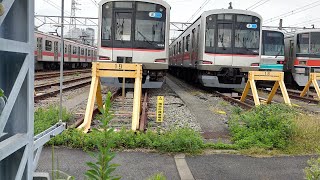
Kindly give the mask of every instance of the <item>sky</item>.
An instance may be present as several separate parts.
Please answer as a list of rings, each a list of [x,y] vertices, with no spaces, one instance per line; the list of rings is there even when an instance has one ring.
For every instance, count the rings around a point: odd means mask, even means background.
[[[320,6],[320,0],[312,0],[308,1],[304,0],[207,0],[209,1],[193,19],[192,22],[198,18],[203,11],[214,9],[228,8],[231,1],[234,9],[246,9],[257,3],[263,4],[251,10],[258,13],[263,17],[263,21],[268,23],[264,23],[264,25],[271,26],[278,26],[279,22],[279,18],[274,17],[287,13],[287,17],[283,17],[283,26],[300,26],[311,27],[311,24],[314,24],[316,28],[320,28],[320,18],[319,14]],[[171,22],[187,22],[206,0],[165,0],[171,5]],[[61,15],[61,0],[35,0],[35,15]],[[76,10],[76,16],[87,17],[98,17],[98,10],[94,3],[95,2],[99,2],[99,0],[76,0],[80,4],[77,6],[80,10]],[[68,17],[71,11],[71,0],[65,0],[65,12]],[[46,32],[53,31],[56,27],[50,25],[45,25],[38,29]],[[180,33],[172,31],[171,36],[176,36]],[[274,18],[274,22],[270,22],[270,18]],[[39,25],[39,21],[36,20],[36,25]]]

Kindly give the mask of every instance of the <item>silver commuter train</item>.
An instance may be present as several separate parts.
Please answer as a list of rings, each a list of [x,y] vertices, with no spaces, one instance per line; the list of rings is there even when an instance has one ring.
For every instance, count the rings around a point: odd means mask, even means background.
[[[59,69],[60,65],[61,49],[61,37],[53,35],[38,31],[35,31],[35,43],[36,41],[34,53],[35,55],[35,69],[38,70],[48,69],[53,70]],[[86,68],[91,66],[91,62],[96,60],[97,49],[96,47],[77,42],[71,40],[65,39],[64,42],[64,67],[68,69],[82,68]]]
[[[261,54],[262,17],[258,14],[254,12],[243,10],[227,9],[214,10],[206,11],[176,39],[170,44],[170,71],[179,76],[183,77],[192,82],[197,81],[206,87],[231,88],[240,88],[244,87],[247,77],[248,71],[259,70],[259,66]]]
[[[284,49],[284,34],[283,32],[279,30],[265,29],[263,27],[262,34],[262,49],[260,66],[260,70],[275,71],[283,71],[283,67],[285,62]]]
[[[286,79],[289,84],[294,82],[299,86],[305,86],[309,79],[309,74],[312,72],[320,72],[320,29],[307,29],[305,30],[301,30],[296,32],[292,35],[285,37],[285,51],[286,63],[284,67],[286,74],[287,78]]]
[[[99,25],[98,48],[98,61],[102,62],[119,63],[139,63],[143,64],[143,88],[160,88],[163,84],[165,75],[168,68],[169,46],[170,11],[170,5],[162,0],[102,0],[99,4]],[[122,78],[103,78],[101,83],[121,87],[122,85]],[[133,79],[126,79],[126,87],[131,88],[133,87]]]

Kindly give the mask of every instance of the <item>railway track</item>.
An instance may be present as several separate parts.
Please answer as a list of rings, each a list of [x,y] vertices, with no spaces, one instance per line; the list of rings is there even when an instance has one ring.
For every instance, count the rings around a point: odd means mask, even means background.
[[[51,78],[58,77],[60,76],[60,72],[56,71],[57,72],[43,73],[36,73],[35,76],[35,80],[41,80]],[[85,70],[80,70],[64,71],[63,75],[65,76],[70,75],[71,75],[79,73],[90,73],[91,71],[91,69],[87,69]]]
[[[58,89],[51,90],[45,91],[47,92],[40,93],[36,93],[35,97],[34,98],[35,102],[37,102],[44,99],[54,96],[60,93],[60,89],[56,88]],[[87,80],[86,80],[76,83],[72,83],[72,84],[68,86],[64,86],[62,89],[64,90],[62,91],[68,91],[83,87],[91,84],[91,79]]]
[[[56,82],[46,83],[48,84],[43,84],[35,86],[34,90],[37,91],[39,91],[51,88],[53,86],[59,86],[60,84],[60,82],[58,81],[54,81]],[[63,84],[65,85],[79,81],[81,81],[86,80],[91,78],[91,76],[92,75],[78,78],[76,78],[64,81]]]
[[[126,97],[124,101],[122,95],[121,97],[121,92],[119,88],[116,88],[112,90],[112,94],[111,98],[112,102],[112,107],[111,111],[113,112],[114,119],[110,122],[110,126],[116,129],[116,130],[120,130],[122,128],[131,129],[132,118],[132,114],[133,98],[130,98]],[[139,130],[142,131],[146,130],[148,122],[148,117],[151,113],[148,113],[148,93],[146,92],[142,98],[140,119]],[[69,127],[74,128],[76,128],[80,126],[83,122],[84,120],[84,116],[80,116],[74,124]],[[95,107],[93,111],[93,124],[98,124],[94,119],[95,116],[100,113],[98,107]]]

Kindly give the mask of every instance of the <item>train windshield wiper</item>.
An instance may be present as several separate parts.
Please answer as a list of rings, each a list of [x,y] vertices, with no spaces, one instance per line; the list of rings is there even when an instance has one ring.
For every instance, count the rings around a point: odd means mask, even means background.
[[[275,58],[277,58],[279,56],[283,49],[281,47],[281,50],[276,54]]]
[[[156,44],[154,44],[152,40],[152,42],[148,40],[148,38],[142,34],[139,30],[136,31],[143,37],[145,42],[149,43],[149,44],[154,46]]]

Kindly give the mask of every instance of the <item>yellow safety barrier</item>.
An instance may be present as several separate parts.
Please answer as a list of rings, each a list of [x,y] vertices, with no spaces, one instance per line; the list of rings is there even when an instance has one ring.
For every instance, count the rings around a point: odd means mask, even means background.
[[[244,102],[249,92],[250,88],[252,89],[252,92],[254,100],[256,106],[260,106],[260,101],[257,90],[256,86],[255,81],[274,81],[275,83],[270,94],[269,95],[267,100],[266,101],[267,104],[270,104],[278,89],[280,85],[280,87],[285,103],[291,106],[291,104],[286,87],[284,81],[284,73],[282,72],[261,71],[260,71],[250,71],[248,76],[248,80],[244,90],[241,98],[240,101]]]
[[[85,114],[84,122],[77,128],[83,129],[86,134],[90,128],[91,124],[93,111],[94,107],[94,102],[96,98],[98,107],[101,108],[103,107],[103,104],[101,92],[101,84],[100,77],[109,77],[135,78],[134,91],[133,107],[132,120],[132,130],[135,131],[139,128],[140,110],[141,103],[142,83],[142,64],[130,64],[114,63],[110,63],[92,62],[92,79],[89,96]]]
[[[310,87],[312,83],[317,93],[318,99],[319,101],[320,99],[320,90],[319,85],[317,81],[320,80],[320,73],[310,73],[310,78],[304,89],[301,93],[300,96],[303,97],[307,94],[307,92],[310,88]]]

